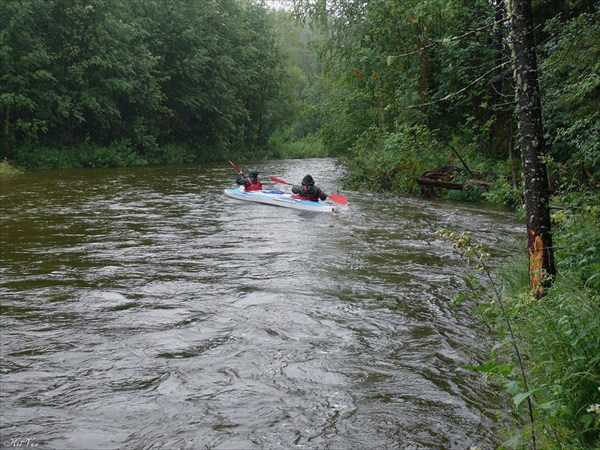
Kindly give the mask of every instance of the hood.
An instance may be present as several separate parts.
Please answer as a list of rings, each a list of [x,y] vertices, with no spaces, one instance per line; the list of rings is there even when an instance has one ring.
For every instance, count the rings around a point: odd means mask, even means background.
[[[312,186],[315,184],[314,180],[310,174],[307,174],[302,180],[302,185],[308,186]]]

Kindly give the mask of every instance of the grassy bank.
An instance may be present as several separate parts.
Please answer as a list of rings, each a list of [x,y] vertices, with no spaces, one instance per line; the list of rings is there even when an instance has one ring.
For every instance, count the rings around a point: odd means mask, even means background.
[[[216,150],[211,150],[193,146],[183,143],[173,143],[161,146],[154,146],[152,150],[141,153],[135,150],[131,143],[127,140],[118,141],[106,146],[89,143],[83,143],[74,147],[64,148],[51,146],[25,145],[14,150],[12,157],[13,166],[29,170],[76,168],[93,168],[120,167],[154,165],[173,165],[200,162],[208,162],[231,159],[263,159],[310,158],[327,156],[327,152],[319,138],[314,136],[310,136],[297,140],[286,139],[276,136],[269,142],[268,146],[262,149],[240,149],[236,148]]]
[[[13,165],[6,161],[1,161],[0,164],[0,177],[4,176],[8,176],[15,175],[22,173],[22,171]]]
[[[480,285],[472,279],[469,284],[469,295],[461,296],[478,303],[481,295],[488,295],[491,301],[479,303],[475,310],[497,339],[489,360],[483,364],[469,369],[484,373],[486,377],[512,397],[514,407],[520,420],[509,425],[506,431],[506,440],[502,447],[519,449],[530,448],[547,449],[600,449],[600,319],[600,209],[589,198],[572,209],[560,210],[554,217],[554,238],[557,275],[551,287],[543,298],[537,299],[530,295],[528,265],[525,249],[522,257],[511,260],[500,270],[498,280]],[[468,244],[467,255],[483,255],[476,246]],[[476,256],[484,273],[490,273],[480,258]]]
[[[223,160],[240,156],[240,151],[212,151],[182,143],[173,143],[161,146],[152,147],[152,151],[138,152],[128,140],[121,140],[105,146],[89,143],[83,143],[76,146],[64,148],[52,146],[25,145],[14,150],[12,157],[13,166],[28,170],[76,168],[96,168],[159,165],[170,165]]]

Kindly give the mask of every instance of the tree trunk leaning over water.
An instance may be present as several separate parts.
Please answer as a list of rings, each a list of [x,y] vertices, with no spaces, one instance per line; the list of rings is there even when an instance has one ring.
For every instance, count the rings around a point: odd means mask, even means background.
[[[509,0],[507,4],[514,71],[522,158],[524,170],[525,190],[525,204],[528,238],[530,285],[531,291],[538,297],[543,295],[544,287],[551,283],[555,270],[553,255],[549,200],[548,178],[544,160],[545,150],[541,105],[533,29],[533,20],[530,0]]]

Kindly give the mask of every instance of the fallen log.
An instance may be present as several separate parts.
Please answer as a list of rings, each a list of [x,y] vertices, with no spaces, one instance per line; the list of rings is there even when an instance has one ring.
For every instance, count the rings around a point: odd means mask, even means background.
[[[416,180],[421,187],[422,192],[430,198],[435,198],[437,197],[433,188],[435,187],[454,190],[463,190],[466,186],[473,185],[485,187],[490,187],[494,183],[481,180],[472,179],[468,179],[463,183],[457,183],[450,181],[452,178],[454,173],[464,172],[464,170],[454,167],[448,166],[444,166],[438,168],[426,171]]]
[[[463,184],[455,183],[448,182],[435,179],[432,179],[424,177],[420,177],[417,179],[417,183],[422,186],[424,185],[429,186],[433,186],[438,187],[455,190],[463,190]]]
[[[494,183],[480,180],[470,179],[466,180],[465,183],[456,183],[441,181],[442,180],[430,179],[425,177],[421,177],[417,179],[417,183],[421,185],[430,185],[449,189],[462,190],[464,186],[471,185],[475,185],[485,187],[490,187]]]

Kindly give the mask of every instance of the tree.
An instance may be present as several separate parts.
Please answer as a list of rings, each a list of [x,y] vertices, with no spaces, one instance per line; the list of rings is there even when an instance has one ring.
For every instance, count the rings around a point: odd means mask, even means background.
[[[546,21],[544,29],[545,36],[542,57],[539,64],[543,71],[540,87],[544,97],[542,102],[545,132],[547,137],[551,184],[564,191],[576,191],[584,187],[589,188],[599,184],[600,178],[600,112],[598,105],[600,98],[600,46],[596,44],[600,41],[600,3],[597,3],[594,9],[570,16],[558,16]]]
[[[180,0],[21,0],[0,2],[0,117],[4,157],[33,161],[42,148],[55,154],[62,152],[75,164],[89,164],[90,158],[82,159],[83,153],[108,148],[111,153],[136,154],[135,163],[160,161],[160,145],[182,149],[186,159],[214,159],[222,152],[238,151],[250,153],[265,145],[280,119],[282,59],[267,10],[259,3],[236,0],[189,1]],[[84,146],[85,152],[73,151]]]
[[[511,32],[510,40],[513,52],[514,77],[515,81],[522,159],[524,171],[525,193],[525,202],[530,270],[530,289],[539,297],[543,292],[543,286],[549,282],[556,272],[553,257],[548,181],[546,166],[544,159],[546,153],[543,126],[537,64],[535,50],[533,20],[530,0],[508,0],[507,7]]]
[[[0,2],[0,87],[0,118],[3,130],[3,158],[8,159],[12,158],[12,152],[17,142],[24,140],[36,140],[39,134],[45,131],[48,126],[47,116],[41,111],[47,111],[51,102],[50,92],[57,81],[48,69],[53,58],[46,44],[39,36],[39,25],[48,21],[48,8],[43,0],[33,0],[29,2]]]

